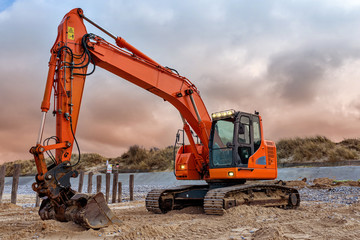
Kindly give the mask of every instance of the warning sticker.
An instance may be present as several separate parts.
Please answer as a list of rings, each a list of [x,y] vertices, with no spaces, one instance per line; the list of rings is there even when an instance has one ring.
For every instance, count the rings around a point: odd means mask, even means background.
[[[74,28],[72,27],[68,27],[68,34],[67,32],[68,36],[68,39],[73,40],[75,39],[74,30]]]

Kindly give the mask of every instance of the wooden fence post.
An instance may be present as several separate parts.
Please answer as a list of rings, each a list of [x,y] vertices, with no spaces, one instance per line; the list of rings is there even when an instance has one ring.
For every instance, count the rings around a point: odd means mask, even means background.
[[[2,197],[4,189],[5,181],[5,177],[6,171],[5,173],[6,167],[7,166],[3,165],[0,168],[0,204],[2,201]]]
[[[106,173],[106,195],[105,193],[106,197],[106,203],[108,203],[109,199],[110,183],[110,179],[111,175],[110,173]]]
[[[101,175],[97,175],[97,186],[96,193],[101,192],[102,180],[102,176]]]
[[[81,193],[82,191],[83,185],[84,175],[84,171],[80,171],[79,180],[78,192]]]
[[[122,182],[118,182],[118,201],[119,203],[122,202]]]
[[[130,197],[130,201],[133,201],[134,199],[133,193],[134,187],[134,176],[132,173],[129,177],[129,187]]]
[[[114,173],[113,176],[113,186],[112,199],[112,203],[116,203],[117,189],[118,177],[118,173]]]
[[[38,194],[36,192],[36,200],[35,207],[39,207],[40,205],[40,198]]]
[[[11,203],[16,204],[17,198],[17,193],[19,181],[19,178],[21,169],[21,165],[19,164],[15,164],[14,166],[13,179],[12,186],[11,199]]]
[[[93,172],[89,172],[88,177],[88,193],[92,193],[92,182]]]

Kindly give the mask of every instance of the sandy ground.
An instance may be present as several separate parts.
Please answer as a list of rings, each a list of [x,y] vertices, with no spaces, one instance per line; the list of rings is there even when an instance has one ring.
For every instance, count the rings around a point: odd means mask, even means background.
[[[126,202],[108,205],[123,223],[119,225],[115,225],[99,230],[87,230],[71,222],[65,223],[57,222],[52,220],[41,221],[37,213],[37,208],[29,207],[22,207],[23,203],[33,204],[35,200],[34,196],[24,195],[19,196],[17,205],[8,203],[10,197],[6,195],[0,207],[0,239],[360,239],[360,201],[349,205],[317,201],[302,201],[300,207],[295,210],[285,210],[277,208],[268,208],[253,206],[241,206],[230,209],[222,216],[214,216],[204,215],[201,208],[191,207],[161,215],[153,214],[146,211],[143,201]],[[325,180],[313,183],[311,187],[329,189],[333,187]],[[288,183],[298,187],[307,186],[302,181]]]

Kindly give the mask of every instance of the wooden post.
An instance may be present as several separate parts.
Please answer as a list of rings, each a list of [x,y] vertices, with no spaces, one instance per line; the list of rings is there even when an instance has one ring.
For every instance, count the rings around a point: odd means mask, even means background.
[[[40,205],[40,198],[36,192],[36,200],[35,207],[39,207]]]
[[[101,175],[97,175],[97,186],[96,193],[101,192],[102,180],[102,176]]]
[[[84,175],[84,171],[80,171],[79,180],[78,192],[81,193],[82,191],[83,185]]]
[[[6,168],[5,165],[2,165],[0,168],[0,204],[2,201],[2,197],[4,189],[5,181],[5,177],[6,171],[5,173]]]
[[[88,191],[87,189],[88,193],[92,193],[92,182],[93,172],[89,172],[88,177]]]
[[[119,203],[122,202],[122,183],[120,182],[118,182],[118,201]]]
[[[111,175],[110,173],[106,173],[106,191],[105,195],[106,199],[106,203],[108,203],[109,199],[110,183],[110,179]]]
[[[21,165],[19,164],[15,164],[14,167],[13,179],[12,186],[11,199],[11,203],[16,204],[17,198],[17,193],[19,181],[19,178],[21,169]]]
[[[117,189],[118,177],[118,173],[114,173],[113,176],[113,186],[112,199],[112,203],[116,203]]]
[[[134,187],[134,176],[132,173],[129,177],[129,187],[130,197],[130,201],[133,201],[134,199],[133,193]]]

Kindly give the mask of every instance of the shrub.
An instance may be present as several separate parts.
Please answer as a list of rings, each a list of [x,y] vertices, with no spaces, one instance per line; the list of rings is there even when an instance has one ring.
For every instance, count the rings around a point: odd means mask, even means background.
[[[350,149],[352,149],[356,151],[360,152],[360,139],[345,139],[338,144],[345,147],[346,147]]]
[[[347,159],[346,160],[356,159],[358,156],[357,152],[351,149],[348,149],[341,146],[337,146],[335,149],[331,149],[329,152],[329,161],[334,162],[335,162]]]
[[[313,137],[302,138],[286,139],[282,139],[276,144],[277,146],[278,159],[280,163],[283,162],[301,162],[324,161],[339,161],[344,160],[355,159],[359,157],[360,149],[360,140],[354,139],[350,139],[344,140],[338,144],[333,142],[327,138],[323,136],[317,136]]]
[[[314,159],[319,159],[325,156],[327,149],[331,148],[335,146],[335,144],[325,137],[321,136],[314,137],[303,138],[285,139],[281,140],[276,144],[277,148],[278,157],[281,161],[290,157],[293,161],[300,162],[306,161]]]

